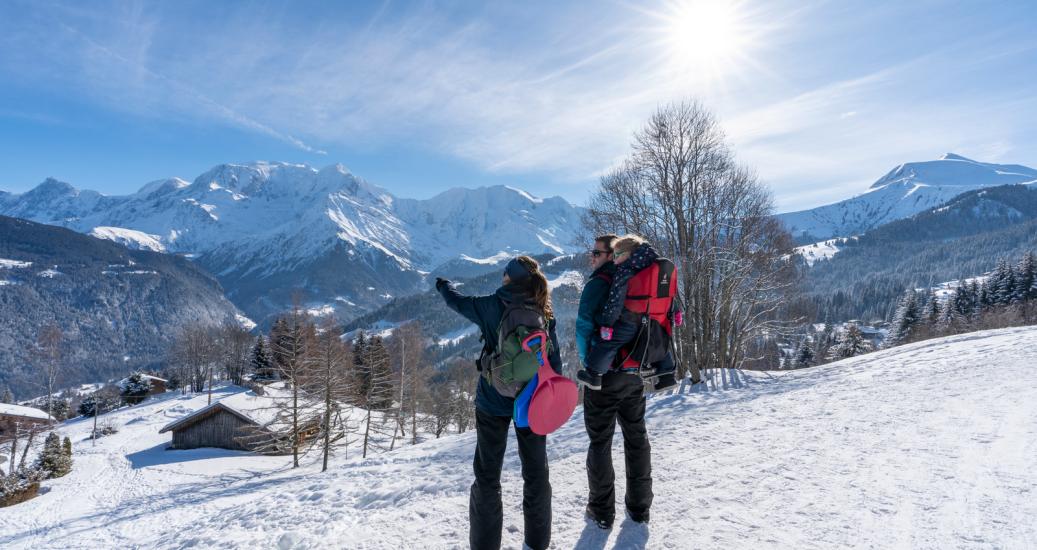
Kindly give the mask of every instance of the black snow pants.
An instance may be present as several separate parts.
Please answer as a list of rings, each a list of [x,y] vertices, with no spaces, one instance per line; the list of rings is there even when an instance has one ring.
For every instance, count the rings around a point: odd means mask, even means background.
[[[645,422],[645,409],[644,386],[641,377],[635,373],[611,371],[603,375],[602,390],[586,390],[584,398],[584,414],[585,424],[590,440],[587,458],[589,492],[588,507],[597,518],[615,520],[615,474],[612,461],[612,443],[617,417],[623,434],[627,482],[626,486],[625,505],[635,518],[648,512],[653,501],[650,447]]]
[[[487,414],[476,409],[477,445],[474,460],[475,481],[471,487],[469,516],[470,520],[470,545],[473,550],[491,549],[496,550],[501,547],[503,516],[500,477],[512,418]],[[524,533],[526,545],[535,550],[546,549],[550,543],[551,525],[551,494],[546,449],[546,436],[534,434],[529,428],[515,428],[524,483],[523,492]]]

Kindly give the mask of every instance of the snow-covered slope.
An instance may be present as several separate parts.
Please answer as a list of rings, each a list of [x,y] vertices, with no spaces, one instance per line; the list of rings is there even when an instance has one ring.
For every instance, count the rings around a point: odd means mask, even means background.
[[[830,239],[825,241],[797,247],[794,249],[796,253],[803,257],[806,263],[811,266],[817,261],[827,260],[832,258],[839,252],[840,248],[848,239]]]
[[[789,372],[736,374],[724,388],[651,398],[647,418],[652,441],[655,499],[649,528],[621,520],[609,533],[584,521],[586,438],[579,413],[549,440],[553,497],[553,548],[798,548],[1033,548],[1037,543],[1037,498],[1037,369],[1036,327],[960,335],[891,349],[815,368]],[[456,435],[370,458],[338,458],[324,475],[311,458],[302,470],[289,470],[290,459],[216,450],[164,451],[168,438],[157,433],[160,426],[205,404],[203,397],[171,399],[114,413],[121,433],[99,440],[96,449],[82,441],[89,423],[76,421],[61,428],[74,440],[76,468],[67,478],[45,482],[46,494],[0,513],[0,547],[15,549],[115,548],[454,548],[466,546],[468,489],[475,434]],[[508,446],[503,478],[505,548],[520,548],[522,537],[520,465],[513,445]],[[619,438],[614,448],[620,511],[624,480]]]
[[[335,165],[318,170],[305,165],[255,162],[220,165],[197,177],[192,184],[176,178],[149,183],[130,196],[105,196],[50,179],[23,195],[6,195],[0,203],[1,214],[57,225],[117,241],[128,246],[188,255],[216,274],[236,304],[256,319],[290,304],[297,293],[308,303],[332,303],[337,296],[356,304],[356,311],[338,312],[345,318],[384,303],[387,297],[415,291],[422,283],[422,275],[448,263],[479,265],[480,260],[504,254],[570,252],[579,226],[580,209],[559,198],[542,199],[509,187],[453,189],[427,200],[400,199]]]
[[[963,193],[980,188],[1037,181],[1037,170],[1023,166],[980,163],[949,152],[939,160],[904,164],[892,170],[873,184],[868,192],[840,202],[807,210],[777,215],[797,237],[824,240],[832,237],[856,235],[889,222],[908,217],[933,207],[938,206]]]

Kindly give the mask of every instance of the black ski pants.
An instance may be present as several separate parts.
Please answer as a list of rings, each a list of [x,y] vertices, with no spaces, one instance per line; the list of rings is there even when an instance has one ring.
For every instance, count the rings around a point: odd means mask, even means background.
[[[653,498],[651,472],[651,453],[645,422],[645,407],[644,384],[639,374],[610,371],[603,376],[601,390],[586,390],[584,397],[584,414],[585,424],[590,440],[587,458],[587,467],[589,487],[588,507],[595,516],[601,519],[615,520],[615,475],[612,459],[612,442],[617,418],[622,430],[627,479],[625,505],[634,517],[643,515],[650,509]]]
[[[475,482],[471,485],[469,514],[470,522],[470,545],[473,550],[491,549],[496,550],[501,547],[503,515],[500,479],[510,427],[512,423],[512,417],[490,415],[476,409],[477,445],[474,460]],[[525,544],[535,550],[546,549],[550,543],[551,525],[551,494],[546,449],[546,436],[534,434],[529,428],[516,428],[518,451],[522,466],[524,530]]]

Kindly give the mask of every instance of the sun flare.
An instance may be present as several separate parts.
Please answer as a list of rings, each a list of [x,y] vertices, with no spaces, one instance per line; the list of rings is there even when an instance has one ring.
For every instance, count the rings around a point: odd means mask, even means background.
[[[682,73],[690,72],[706,78],[716,77],[733,71],[745,52],[751,40],[751,29],[746,20],[746,15],[740,3],[735,0],[683,0],[668,4],[664,12],[658,15],[662,25],[660,32],[668,64],[672,70]]]

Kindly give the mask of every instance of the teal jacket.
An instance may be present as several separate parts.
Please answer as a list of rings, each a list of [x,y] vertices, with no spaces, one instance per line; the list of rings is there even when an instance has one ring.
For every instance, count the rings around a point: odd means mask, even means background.
[[[576,323],[576,347],[582,365],[586,366],[586,358],[594,341],[597,326],[594,319],[601,313],[607,299],[611,285],[602,275],[610,279],[615,274],[616,266],[612,261],[606,263],[594,271],[582,290]]]

